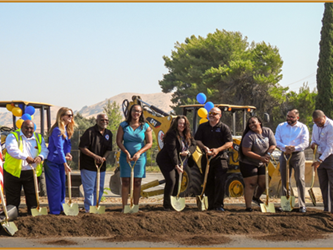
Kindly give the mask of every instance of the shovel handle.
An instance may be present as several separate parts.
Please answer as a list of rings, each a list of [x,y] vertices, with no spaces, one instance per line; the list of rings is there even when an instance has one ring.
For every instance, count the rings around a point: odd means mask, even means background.
[[[130,207],[133,207],[133,198],[134,182],[134,168],[136,164],[136,160],[133,165],[129,162],[128,163],[131,169],[131,182],[130,186],[131,184],[130,195]]]
[[[38,185],[37,174],[34,168],[30,163],[29,165],[31,168],[33,172],[35,191],[37,205],[37,209],[38,211],[40,207],[39,200],[39,192]]]
[[[289,185],[290,187],[289,172],[289,163],[292,156],[292,155],[291,153],[289,157],[288,158],[284,152],[283,154],[286,161],[286,186],[287,192],[286,196],[288,200],[289,198],[290,194]]]
[[[103,164],[103,162],[98,166],[97,162],[95,160],[95,164],[97,169],[96,184],[96,207],[98,208],[99,204],[99,200],[100,184],[100,170]]]
[[[206,165],[206,169],[205,173],[203,186],[202,193],[200,195],[200,199],[202,199],[206,186],[208,176],[209,170],[210,165],[209,165],[212,158],[212,156],[208,157],[207,153],[206,156],[207,161]]]
[[[4,220],[9,221],[9,217],[7,211],[6,204],[6,200],[5,202],[4,196],[3,194],[1,184],[0,187],[0,196],[2,203],[3,210],[5,214],[6,219]]]
[[[266,190],[266,206],[268,206],[269,200],[269,178],[268,167],[268,163],[266,163],[265,166],[265,174]]]
[[[178,186],[177,199],[178,199],[180,194],[182,181],[182,173],[179,173],[179,181]],[[182,160],[181,153],[179,153],[179,159],[181,163],[181,168],[184,169],[184,163],[187,158],[187,156],[185,156],[184,160]]]

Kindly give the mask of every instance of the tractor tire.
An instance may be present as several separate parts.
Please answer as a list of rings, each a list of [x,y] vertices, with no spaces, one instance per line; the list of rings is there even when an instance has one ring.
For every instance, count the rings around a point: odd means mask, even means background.
[[[203,177],[198,167],[195,164],[193,167],[189,167],[187,164],[184,169],[182,181],[182,184],[180,196],[183,197],[194,197],[201,194],[202,189]]]
[[[240,197],[244,195],[244,191],[245,187],[242,176],[240,173],[232,173],[228,175],[225,186],[225,195],[228,197]]]

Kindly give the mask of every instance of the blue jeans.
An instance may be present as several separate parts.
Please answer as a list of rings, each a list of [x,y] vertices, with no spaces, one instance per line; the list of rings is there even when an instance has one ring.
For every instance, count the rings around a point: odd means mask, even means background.
[[[90,208],[90,206],[93,206],[97,204],[96,199],[96,189],[97,179],[96,181],[97,176],[97,172],[84,169],[81,169],[81,179],[84,191],[84,205],[86,212],[89,212]],[[105,170],[104,172],[100,172],[100,184],[99,201],[99,203],[103,194],[105,178]]]

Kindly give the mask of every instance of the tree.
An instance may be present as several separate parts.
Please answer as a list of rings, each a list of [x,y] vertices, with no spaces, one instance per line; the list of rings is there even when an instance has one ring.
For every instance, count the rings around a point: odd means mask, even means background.
[[[111,103],[109,99],[108,102],[103,108],[103,112],[108,116],[109,122],[108,126],[107,128],[112,132],[113,136],[113,148],[117,147],[116,146],[116,136],[118,127],[122,120],[122,115],[120,111],[120,107],[115,101]]]
[[[321,110],[329,117],[333,118],[333,43],[333,3],[325,3],[325,8],[324,15],[322,20],[323,26],[322,24],[320,47],[317,74],[317,83],[318,95],[316,101],[316,108]]]
[[[201,92],[205,93],[208,100],[214,103],[228,103],[237,105],[252,105],[257,107],[259,115],[265,112],[272,113],[275,108],[280,105],[284,100],[281,96],[286,93],[287,88],[282,87],[277,83],[282,79],[281,69],[283,62],[280,56],[277,48],[263,42],[255,44],[253,41],[250,45],[247,41],[247,37],[243,38],[241,32],[231,32],[217,30],[212,34],[208,34],[207,38],[191,36],[191,38],[186,38],[184,43],[177,42],[175,46],[176,51],[172,51],[171,58],[164,56],[165,65],[169,71],[159,83],[164,93],[175,91],[171,101],[175,104],[174,109],[179,105],[188,104],[192,104],[196,102],[196,95]]]

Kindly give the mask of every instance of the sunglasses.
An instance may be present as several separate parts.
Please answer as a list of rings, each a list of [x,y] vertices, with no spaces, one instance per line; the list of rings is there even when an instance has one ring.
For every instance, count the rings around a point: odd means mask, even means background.
[[[213,115],[214,116],[219,114],[221,113],[213,112],[209,112],[209,115]]]
[[[72,117],[73,117],[73,114],[65,114],[65,116]]]

